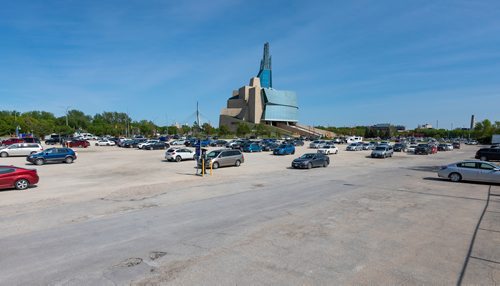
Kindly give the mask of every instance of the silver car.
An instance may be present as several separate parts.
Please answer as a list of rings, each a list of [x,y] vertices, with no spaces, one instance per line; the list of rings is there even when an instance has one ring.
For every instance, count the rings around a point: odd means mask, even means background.
[[[43,147],[40,144],[36,143],[16,143],[0,149],[0,157],[17,156],[28,156],[43,151]]]
[[[221,149],[219,150],[215,150],[210,152],[206,154],[205,167],[209,169],[211,164],[213,169],[226,166],[234,166],[239,167],[241,163],[244,163],[244,157],[240,150],[234,149]],[[201,160],[198,160],[198,166],[201,167]]]
[[[374,148],[371,154],[372,159],[373,158],[383,158],[392,157],[394,152],[392,146],[388,145],[380,145]]]
[[[438,177],[449,179],[454,182],[458,182],[462,180],[469,181],[475,181],[493,183],[500,183],[500,167],[494,164],[488,162],[482,161],[463,161],[451,164],[446,166],[442,166],[438,172]]]

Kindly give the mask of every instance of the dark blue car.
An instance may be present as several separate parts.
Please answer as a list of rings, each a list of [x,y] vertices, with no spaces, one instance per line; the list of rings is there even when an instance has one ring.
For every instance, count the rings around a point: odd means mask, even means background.
[[[27,161],[37,165],[42,165],[46,163],[53,162],[58,162],[58,163],[62,162],[70,164],[77,159],[77,153],[70,148],[50,148],[38,153],[33,154],[27,157]]]
[[[290,144],[282,144],[275,149],[274,148],[273,154],[276,155],[285,155],[294,154],[295,152],[295,146]]]

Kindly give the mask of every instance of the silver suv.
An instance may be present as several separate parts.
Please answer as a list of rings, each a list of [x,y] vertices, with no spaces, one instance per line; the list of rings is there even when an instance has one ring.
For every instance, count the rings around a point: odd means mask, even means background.
[[[29,156],[29,155],[43,151],[43,147],[40,144],[36,143],[16,143],[0,149],[0,157],[17,156]]]
[[[210,168],[210,164],[212,164],[212,168],[215,169],[226,166],[234,166],[239,167],[244,161],[244,156],[240,150],[234,149],[221,149],[215,150],[210,152],[206,154],[205,168]],[[201,169],[201,160],[198,161],[198,165]]]

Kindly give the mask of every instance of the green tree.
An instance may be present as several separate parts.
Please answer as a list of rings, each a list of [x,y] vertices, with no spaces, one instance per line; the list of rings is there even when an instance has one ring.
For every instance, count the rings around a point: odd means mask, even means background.
[[[248,124],[241,122],[238,125],[236,132],[237,136],[243,137],[244,136],[245,136],[251,132],[251,130]]]

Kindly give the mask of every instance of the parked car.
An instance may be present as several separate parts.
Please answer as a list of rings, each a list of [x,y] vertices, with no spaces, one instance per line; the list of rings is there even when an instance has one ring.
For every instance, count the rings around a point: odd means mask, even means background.
[[[115,146],[116,144],[115,142],[107,139],[100,139],[102,140],[98,140],[95,144],[97,146]]]
[[[477,151],[474,158],[479,159],[482,161],[489,161],[500,160],[500,148],[494,147],[496,148],[490,148],[482,148]]]
[[[403,143],[396,143],[393,148],[394,152],[407,152],[407,145]]]
[[[225,144],[229,143],[225,140],[215,140],[210,143],[210,146],[215,147],[222,147],[227,145]]]
[[[14,188],[18,190],[24,190],[33,185],[37,184],[39,181],[39,177],[36,169],[29,169],[12,166],[0,166],[0,189],[5,189]]]
[[[143,146],[143,149],[146,150],[155,150],[166,149],[170,147],[171,146],[167,143],[162,141],[158,141],[158,142],[151,143]]]
[[[363,150],[373,150],[375,147],[375,145],[371,143],[365,142],[361,144],[363,145],[362,146]]]
[[[353,143],[349,144],[346,148],[347,151],[362,151],[363,149],[363,144],[361,143]]]
[[[293,168],[303,168],[310,169],[314,167],[326,167],[329,165],[330,161],[329,157],[322,153],[306,153],[298,158],[293,160],[291,164],[292,169]]]
[[[456,163],[450,164],[446,166],[441,167],[438,173],[438,177],[449,179],[454,182],[458,182],[462,180],[469,181],[475,181],[493,183],[500,183],[500,167],[491,163],[482,161],[462,161]]]
[[[295,152],[295,146],[291,144],[282,144],[273,150],[273,154],[276,155],[285,155],[294,154]]]
[[[325,145],[324,147],[320,148],[319,148],[317,152],[320,153],[327,155],[333,154],[337,154],[338,152],[339,151],[337,147],[333,145]]]
[[[146,140],[148,141],[140,142],[137,144],[137,148],[142,149],[146,146],[150,144],[157,143],[155,142],[160,142],[160,140]]]
[[[0,157],[19,156],[28,156],[31,154],[37,153],[43,150],[43,147],[38,143],[15,143],[17,144],[12,144],[8,146],[4,147],[0,149]]]
[[[67,147],[72,148],[74,147],[85,148],[89,147],[90,145],[89,141],[81,139],[77,139],[79,140],[72,140],[67,142]]]
[[[179,162],[183,160],[195,160],[196,156],[195,152],[190,149],[186,148],[171,148],[166,151],[165,155],[165,159],[169,161],[174,161]]]
[[[389,145],[379,145],[372,151],[371,156],[373,158],[383,158],[392,157],[393,153],[393,147]]]
[[[73,161],[77,159],[77,153],[70,148],[49,148],[41,152],[29,155],[26,159],[27,161],[36,165],[42,165],[46,163],[57,162],[63,162],[68,164],[73,163]]]
[[[417,156],[419,154],[428,155],[432,153],[432,149],[430,145],[428,144],[418,144],[414,151],[414,152]]]
[[[258,144],[256,143],[249,143],[251,144],[247,144],[243,145],[243,152],[260,152],[262,151],[262,147]]]
[[[26,137],[28,138],[23,138],[23,142],[26,143],[41,143],[39,139],[34,137]]]
[[[469,140],[471,141],[466,141],[465,144],[468,145],[478,145],[478,141],[474,140]]]
[[[309,148],[319,148],[320,145],[326,143],[325,141],[321,140],[316,140],[314,141],[309,144]]]
[[[442,144],[439,144],[437,148],[438,148],[438,151],[446,151],[448,150],[446,144],[444,143],[440,143]]]
[[[452,143],[453,149],[460,149],[461,145],[461,143],[459,142],[454,142]]]
[[[407,147],[407,151],[405,152],[410,153],[414,153],[415,149],[418,145],[416,144],[411,144]]]
[[[295,146],[304,146],[304,141],[302,140],[295,140],[292,142],[294,145]]]
[[[21,138],[8,138],[10,139],[6,139],[1,142],[1,145],[7,146],[18,143],[24,143],[24,140]]]
[[[185,144],[185,140],[175,140],[170,143],[172,145],[183,145]]]
[[[229,166],[234,166],[238,167],[244,162],[244,158],[243,154],[240,150],[234,149],[221,149],[219,150],[214,150],[206,154],[207,161],[205,159],[205,168],[210,168],[210,164],[214,170],[220,167]],[[202,168],[202,164],[201,160],[198,160],[198,167]]]
[[[279,144],[271,142],[269,142],[265,144],[262,147],[262,151],[272,151],[278,147],[279,147]]]
[[[61,139],[59,138],[50,138],[46,140],[43,142],[47,145],[54,145],[59,144]]]

